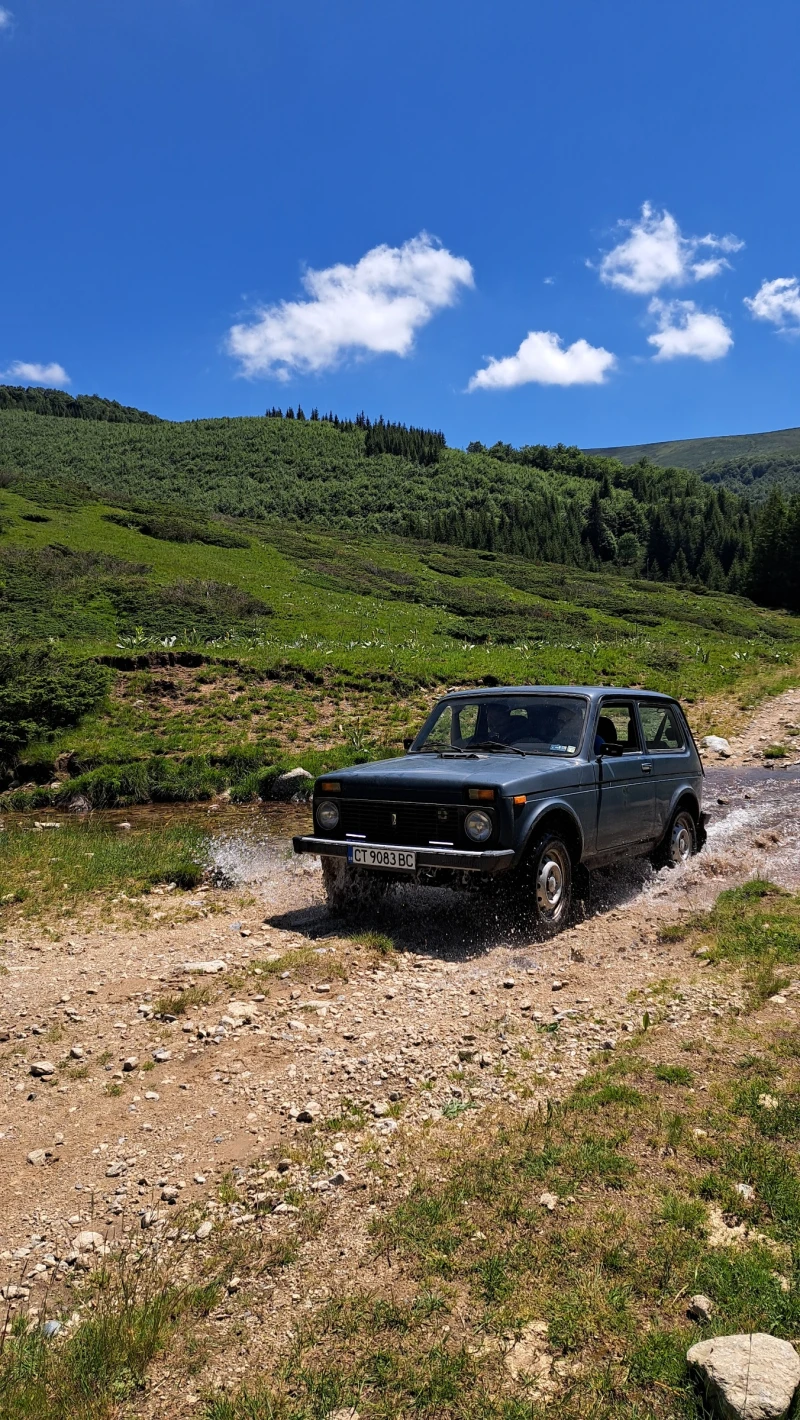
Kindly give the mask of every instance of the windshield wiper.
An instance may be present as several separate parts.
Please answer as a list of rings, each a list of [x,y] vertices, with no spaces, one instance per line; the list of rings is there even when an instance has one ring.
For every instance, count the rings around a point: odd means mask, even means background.
[[[491,740],[486,741],[473,744],[470,748],[479,750],[483,750],[493,752],[514,753],[525,757],[526,752],[513,745],[507,744],[503,742]]]

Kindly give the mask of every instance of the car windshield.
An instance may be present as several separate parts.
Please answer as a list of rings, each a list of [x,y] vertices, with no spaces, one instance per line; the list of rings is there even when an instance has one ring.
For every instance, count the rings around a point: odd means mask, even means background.
[[[586,701],[578,696],[521,694],[495,695],[441,701],[413,745],[413,752],[464,753],[480,749],[488,752],[573,755],[578,752],[582,739],[587,707]]]

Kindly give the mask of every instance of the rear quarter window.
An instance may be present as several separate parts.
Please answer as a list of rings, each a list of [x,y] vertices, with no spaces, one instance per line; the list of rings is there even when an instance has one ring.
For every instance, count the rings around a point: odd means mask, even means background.
[[[685,748],[686,736],[680,716],[674,709],[666,705],[639,702],[639,713],[647,751],[651,753],[677,751]]]

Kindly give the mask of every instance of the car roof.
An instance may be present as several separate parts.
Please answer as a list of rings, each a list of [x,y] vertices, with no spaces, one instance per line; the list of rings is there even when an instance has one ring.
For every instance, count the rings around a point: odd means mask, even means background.
[[[512,693],[583,696],[595,701],[606,697],[635,695],[639,699],[647,699],[676,702],[674,697],[662,692],[645,690],[633,687],[564,685],[560,686],[527,685],[515,686],[504,685],[490,686],[478,686],[449,691],[446,698],[473,697],[477,694],[492,696]]]

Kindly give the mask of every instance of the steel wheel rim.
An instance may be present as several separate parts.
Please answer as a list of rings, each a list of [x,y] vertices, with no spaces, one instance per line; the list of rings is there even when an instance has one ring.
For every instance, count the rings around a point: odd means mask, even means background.
[[[673,862],[680,863],[686,862],[691,857],[693,846],[693,824],[688,814],[680,814],[676,819],[672,829],[671,846],[671,854]]]
[[[540,916],[552,921],[557,920],[563,912],[566,901],[569,871],[561,851],[553,846],[548,846],[541,858],[538,866],[536,880],[536,896]]]

